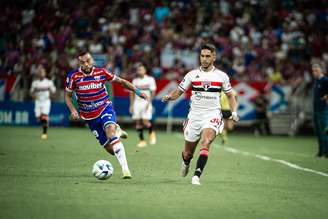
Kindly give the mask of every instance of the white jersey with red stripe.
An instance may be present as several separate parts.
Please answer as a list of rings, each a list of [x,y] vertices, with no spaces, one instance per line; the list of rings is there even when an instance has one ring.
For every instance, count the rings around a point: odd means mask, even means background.
[[[42,79],[38,79],[33,81],[30,90],[30,92],[35,94],[35,100],[40,102],[49,101],[50,99],[50,93],[55,93],[56,91],[56,89],[52,81],[46,78]]]
[[[191,106],[190,111],[194,114],[203,114],[215,110],[221,110],[220,101],[220,96],[222,91],[226,93],[231,92],[232,88],[227,74],[219,70],[213,66],[211,70],[207,72],[203,71],[201,68],[195,69],[191,71],[186,74],[183,80],[179,85],[179,89],[185,92],[190,86],[192,91],[191,100]]]
[[[146,75],[142,78],[138,77],[134,79],[133,78],[132,84],[137,88],[147,95],[149,97],[150,97],[152,93],[156,91],[156,84],[155,79],[151,76]],[[135,97],[134,102],[137,103],[143,104],[147,104],[148,102],[137,95],[135,95]]]

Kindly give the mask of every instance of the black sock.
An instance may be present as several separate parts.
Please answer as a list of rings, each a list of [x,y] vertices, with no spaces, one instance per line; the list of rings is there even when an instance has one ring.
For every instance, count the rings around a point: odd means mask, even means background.
[[[143,129],[144,128],[139,128],[137,129],[138,135],[140,140],[143,141],[144,140]]]
[[[208,155],[200,154],[198,160],[197,159],[196,169],[194,175],[198,176],[199,177],[200,177],[203,171],[208,159]]]
[[[47,127],[48,125],[46,120],[42,120],[41,122],[43,130],[43,134],[47,134]]]
[[[192,157],[188,160],[184,158],[183,153],[182,151],[182,158],[184,162],[185,165],[189,165],[192,158]]]
[[[151,134],[153,131],[153,127],[152,123],[151,123],[148,129],[149,130],[149,134]]]

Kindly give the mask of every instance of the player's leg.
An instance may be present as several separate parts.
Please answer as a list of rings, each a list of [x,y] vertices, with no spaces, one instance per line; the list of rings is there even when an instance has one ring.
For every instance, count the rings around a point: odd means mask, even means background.
[[[192,119],[191,120],[187,119],[183,124],[184,135],[185,143],[184,149],[182,153],[181,176],[184,177],[188,174],[190,166],[191,161],[193,157],[194,152],[199,140],[200,131],[200,127],[198,127],[198,122]]]
[[[137,147],[143,147],[147,146],[147,144],[144,139],[143,127],[141,117],[142,110],[139,104],[134,103],[134,108],[132,116],[132,118],[135,122],[136,126],[136,130],[138,134],[139,140],[138,144],[137,142]]]
[[[142,120],[143,128],[144,126],[147,130],[148,128],[149,138],[149,144],[153,145],[156,144],[156,135],[154,131],[153,130],[153,126],[150,120],[146,119],[144,119]]]
[[[47,139],[48,135],[47,134],[48,127],[49,121],[48,123],[49,118],[48,120],[48,115],[42,114],[40,118],[40,122],[43,130],[41,137],[41,139]]]
[[[34,109],[35,115],[36,118],[38,123],[41,124],[41,109],[40,105],[38,101],[35,101],[35,105]],[[41,134],[41,139],[43,139],[42,135]]]
[[[136,129],[138,133],[139,141],[137,145],[137,147],[143,147],[147,146],[147,144],[145,140],[144,139],[144,128],[143,123],[141,119],[137,119],[136,122]]]
[[[41,115],[40,119],[43,131],[41,138],[43,139],[47,139],[48,137],[48,132],[47,134],[49,123],[49,117],[50,109],[51,105],[50,100],[47,100],[40,105]]]
[[[115,135],[116,133],[116,124],[110,124],[105,127],[105,132],[108,139],[108,141],[106,145],[105,144],[105,149],[110,153],[115,155],[121,166],[123,175],[123,178],[131,178],[131,176],[128,165],[126,157],[125,150],[123,143],[120,141],[119,137]]]
[[[221,141],[222,139],[221,143],[224,144],[227,142],[228,138],[228,131],[230,130],[229,127],[229,119],[231,116],[231,111],[227,110],[223,110],[222,112],[222,116],[224,120],[224,127],[223,131],[220,135],[221,137]]]
[[[221,139],[221,141],[222,145],[226,144],[226,143],[228,139],[228,122],[227,124],[228,119],[224,119],[225,123],[224,121],[225,125],[224,128],[221,134],[220,133]]]
[[[181,176],[183,177],[187,176],[187,175],[189,171],[191,161],[193,157],[193,155],[197,146],[198,142],[198,139],[196,142],[192,142],[188,141],[185,140],[185,145],[184,149],[182,153],[182,157],[181,172]]]
[[[314,119],[313,117],[314,125],[315,133],[316,133],[318,141],[318,154],[317,152],[316,157],[320,157],[324,156],[323,143],[320,133],[320,120],[319,113],[315,112],[314,113]]]
[[[193,178],[192,179],[192,184],[199,185],[200,185],[200,180],[199,182],[200,177],[203,172],[208,159],[208,154],[211,143],[212,143],[216,136],[216,132],[214,129],[210,128],[206,128],[202,130],[200,144],[201,145],[200,152],[197,162],[196,167]]]
[[[147,105],[149,106],[144,106],[146,107],[142,114],[143,124],[146,129],[148,129],[149,137],[149,143],[152,145],[156,144],[156,135],[153,129],[153,123],[151,121],[153,112],[153,108],[152,105]]]
[[[321,150],[322,156],[328,157],[328,153],[327,149],[328,140],[327,136],[325,132],[325,130],[327,127],[327,122],[326,113],[324,112],[320,112],[319,115],[319,127],[318,134],[319,132],[319,137],[321,140]]]

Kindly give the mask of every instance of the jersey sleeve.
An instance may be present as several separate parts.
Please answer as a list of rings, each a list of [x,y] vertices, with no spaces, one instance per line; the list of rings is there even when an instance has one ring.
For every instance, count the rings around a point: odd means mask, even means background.
[[[190,73],[189,73],[187,74],[186,74],[184,78],[180,83],[178,86],[179,89],[184,92],[189,88],[191,84],[191,80]]]
[[[75,87],[74,86],[73,74],[68,74],[66,78],[66,91],[71,92],[73,92]]]
[[[231,92],[232,91],[232,87],[230,83],[230,81],[228,75],[225,74],[224,76],[223,83],[222,87],[224,92],[227,93]]]
[[[104,70],[104,74],[106,78],[106,81],[110,81],[108,82],[115,80],[115,74],[113,72],[109,71],[108,72],[105,68]]]

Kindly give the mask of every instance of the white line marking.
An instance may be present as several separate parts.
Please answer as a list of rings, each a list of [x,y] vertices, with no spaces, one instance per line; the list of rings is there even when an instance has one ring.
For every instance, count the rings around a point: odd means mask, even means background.
[[[309,172],[323,176],[328,177],[328,174],[324,172],[319,171],[308,168],[302,167],[296,164],[294,164],[284,160],[272,158],[270,157],[258,154],[253,154],[245,151],[241,151],[237,149],[230,147],[226,147],[222,146],[223,149],[228,152],[236,154],[240,154],[246,156],[254,157],[265,161],[270,161],[282,164],[294,169],[300,170],[302,171]],[[181,139],[183,139],[183,136],[180,134],[176,134],[175,136]],[[215,149],[220,147],[216,144],[214,144]]]
[[[299,166],[299,165],[291,163],[287,161],[279,159],[272,158],[267,156],[265,156],[258,154],[254,154],[247,152],[241,151],[231,147],[223,147],[224,149],[225,150],[231,153],[240,154],[247,156],[255,157],[262,160],[266,161],[270,161],[282,164],[288,166],[288,167],[303,171],[308,172],[314,173],[323,176],[328,177],[328,174],[323,172]]]

